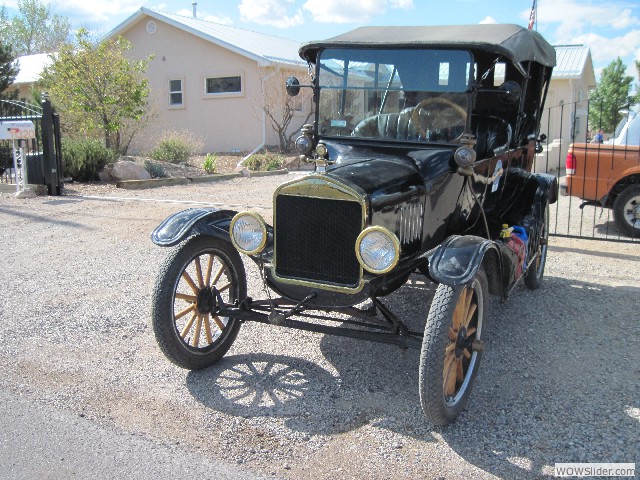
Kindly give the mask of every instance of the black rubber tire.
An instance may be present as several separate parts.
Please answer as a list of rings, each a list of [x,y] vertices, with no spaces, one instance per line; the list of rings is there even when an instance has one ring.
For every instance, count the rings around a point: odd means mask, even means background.
[[[239,254],[231,244],[209,236],[198,235],[190,237],[174,248],[166,258],[160,269],[156,282],[152,299],[152,324],[158,345],[167,358],[177,365],[190,370],[202,369],[212,365],[224,356],[236,338],[240,327],[240,321],[236,319],[226,319],[226,324],[220,319],[225,328],[220,328],[213,318],[207,321],[206,334],[211,337],[212,342],[201,347],[198,338],[203,327],[204,320],[197,319],[196,323],[198,332],[190,339],[182,337],[179,331],[175,311],[179,301],[183,301],[182,307],[191,305],[187,300],[176,299],[177,288],[183,289],[183,272],[195,265],[196,260],[201,267],[200,257],[204,255],[215,260],[217,270],[223,272],[219,277],[232,285],[224,292],[225,302],[232,304],[237,300],[243,300],[246,296],[246,276],[243,264]],[[217,327],[215,340],[211,334],[212,326]],[[196,315],[196,310],[192,310],[192,316]],[[188,334],[193,327],[188,327]],[[192,341],[197,345],[191,345]]]
[[[526,287],[532,290],[536,290],[541,287],[543,278],[547,255],[548,246],[550,209],[548,202],[545,207],[545,211],[543,219],[542,231],[540,233],[538,249],[538,256],[534,262],[529,267],[525,274],[524,281]]]
[[[452,287],[440,283],[432,302],[425,328],[420,359],[419,378],[419,392],[423,413],[433,425],[447,425],[455,421],[463,410],[470,395],[474,379],[477,373],[482,351],[473,352],[465,368],[463,380],[458,388],[457,381],[454,396],[447,399],[445,395],[445,379],[444,370],[447,344],[454,343],[449,338],[449,330],[452,326],[454,312],[466,287],[462,286]],[[472,337],[480,341],[484,334],[489,305],[487,276],[481,267],[476,276],[469,286],[472,288],[477,306],[476,311],[469,325],[478,328]]]
[[[613,204],[613,213],[614,221],[617,227],[623,234],[633,238],[640,238],[640,219],[631,218],[633,213],[629,211],[629,207],[637,209],[640,204],[640,185],[630,185],[623,190],[616,198]]]

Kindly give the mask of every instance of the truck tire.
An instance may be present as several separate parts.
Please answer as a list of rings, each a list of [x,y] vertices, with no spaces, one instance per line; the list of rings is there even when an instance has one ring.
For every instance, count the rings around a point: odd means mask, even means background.
[[[617,196],[613,204],[613,213],[614,221],[618,229],[624,234],[633,238],[640,238],[640,185],[629,185]]]

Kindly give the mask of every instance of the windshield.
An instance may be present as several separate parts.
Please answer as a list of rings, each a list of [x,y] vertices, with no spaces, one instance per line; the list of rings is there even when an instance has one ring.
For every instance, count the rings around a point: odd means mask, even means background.
[[[349,136],[375,139],[403,141],[432,141],[455,142],[463,132],[467,123],[467,106],[469,81],[473,74],[470,70],[473,63],[470,52],[458,50],[356,49],[326,49],[319,54],[318,82],[320,89],[318,108],[319,134],[325,136]]]

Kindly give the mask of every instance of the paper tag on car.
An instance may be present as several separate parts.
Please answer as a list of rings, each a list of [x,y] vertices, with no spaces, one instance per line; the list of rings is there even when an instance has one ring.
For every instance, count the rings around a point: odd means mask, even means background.
[[[491,192],[492,190],[492,193],[497,191],[499,184],[500,177],[501,177],[503,173],[503,169],[502,162],[501,160],[498,160],[492,178],[493,182]]]

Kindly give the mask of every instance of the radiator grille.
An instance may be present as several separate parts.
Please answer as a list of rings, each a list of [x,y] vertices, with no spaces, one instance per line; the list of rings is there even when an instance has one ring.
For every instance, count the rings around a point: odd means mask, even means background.
[[[362,209],[360,204],[354,201],[312,198],[303,196],[279,195],[276,200],[276,220],[275,243],[276,272],[278,276],[318,282],[326,282],[343,285],[356,285],[360,277],[360,267],[355,254],[355,243],[362,227]]]

